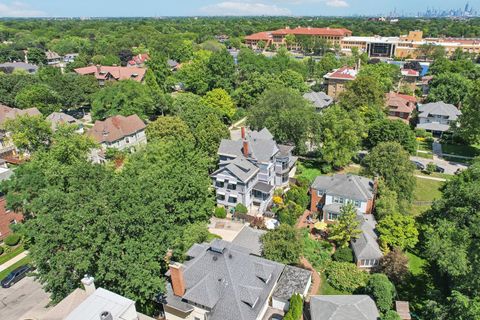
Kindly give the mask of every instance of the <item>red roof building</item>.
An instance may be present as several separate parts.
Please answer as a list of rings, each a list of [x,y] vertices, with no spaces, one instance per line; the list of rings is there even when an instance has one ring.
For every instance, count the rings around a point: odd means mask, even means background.
[[[349,82],[355,80],[358,73],[357,69],[345,66],[328,73],[324,76],[325,82],[327,86],[327,94],[334,99],[337,99],[341,92],[345,91],[345,85]]]
[[[105,81],[112,80],[116,81],[123,80],[133,80],[138,82],[142,82],[144,78],[146,72],[146,68],[132,67],[107,66],[94,65],[75,69],[75,72],[81,75],[94,75],[97,80],[98,80],[100,85],[103,85]]]
[[[407,123],[409,123],[412,113],[416,107],[417,99],[413,96],[392,92],[386,94],[386,103],[389,110],[389,118],[394,119],[399,119]]]
[[[298,35],[307,35],[323,37],[344,37],[353,35],[350,30],[343,28],[320,28],[302,27],[299,27],[292,29],[289,28],[281,29],[272,32],[272,35],[285,35],[289,34]]]
[[[135,56],[128,62],[128,66],[131,67],[144,67],[146,62],[149,60],[149,55],[146,53],[142,53],[144,54],[139,54]]]
[[[4,239],[11,233],[10,226],[14,224],[19,223],[24,220],[23,219],[23,214],[12,211],[7,209],[6,206],[6,200],[4,197],[0,198],[0,240]]]

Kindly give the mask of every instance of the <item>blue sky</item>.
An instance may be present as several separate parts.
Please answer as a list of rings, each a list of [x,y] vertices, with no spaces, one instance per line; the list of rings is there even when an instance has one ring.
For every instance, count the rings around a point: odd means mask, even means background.
[[[349,15],[358,14],[362,15],[385,14],[395,9],[399,12],[412,13],[424,11],[428,8],[446,9],[463,7],[467,0],[331,0],[178,0],[174,1],[169,0],[39,0],[0,0],[0,17],[16,17],[47,16],[52,17],[113,16],[184,16],[217,15]],[[480,0],[469,0],[470,4],[480,11]]]

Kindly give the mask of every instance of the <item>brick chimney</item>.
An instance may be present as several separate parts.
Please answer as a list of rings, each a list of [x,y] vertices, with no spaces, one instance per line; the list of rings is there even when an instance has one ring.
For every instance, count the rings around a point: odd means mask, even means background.
[[[96,66],[97,70],[97,73],[100,74],[101,72],[101,65],[97,64]]]
[[[249,154],[249,145],[248,140],[244,139],[243,142],[243,154],[245,158],[248,158]]]
[[[241,138],[244,139],[245,139],[246,134],[246,130],[244,126],[242,126],[241,129]]]
[[[186,288],[185,287],[185,283],[183,273],[183,268],[182,264],[173,262],[169,266],[171,281],[173,292],[176,296],[178,296],[182,297],[185,293]]]
[[[96,288],[95,289],[94,278],[90,276],[87,274],[86,273],[84,277],[81,281],[81,282],[84,287],[85,291],[88,294],[86,295],[90,295],[95,292]]]

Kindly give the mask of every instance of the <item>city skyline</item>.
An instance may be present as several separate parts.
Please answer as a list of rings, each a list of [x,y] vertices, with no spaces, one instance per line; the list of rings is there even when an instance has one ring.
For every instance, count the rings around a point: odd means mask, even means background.
[[[134,5],[125,1],[106,0],[102,1],[85,0],[81,2],[50,0],[44,0],[40,2],[35,0],[11,1],[0,1],[0,17],[152,17],[175,16],[311,16],[414,16],[422,16],[475,16],[480,5],[480,0],[470,1],[463,3],[453,0],[445,0],[441,1],[425,0],[420,4],[415,0],[391,0],[383,1],[380,9],[376,0],[248,0],[244,1],[236,0],[183,0],[178,3],[182,5],[171,5],[171,2],[148,0],[137,0]]]

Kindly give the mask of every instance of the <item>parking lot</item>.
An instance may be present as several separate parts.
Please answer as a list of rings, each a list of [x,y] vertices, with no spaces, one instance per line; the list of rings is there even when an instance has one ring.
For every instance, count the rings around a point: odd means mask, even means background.
[[[45,306],[49,303],[49,296],[42,288],[40,284],[31,277],[26,277],[8,289],[0,288],[0,318],[3,320],[17,320],[36,319],[28,315],[40,315],[46,312]]]

